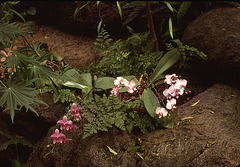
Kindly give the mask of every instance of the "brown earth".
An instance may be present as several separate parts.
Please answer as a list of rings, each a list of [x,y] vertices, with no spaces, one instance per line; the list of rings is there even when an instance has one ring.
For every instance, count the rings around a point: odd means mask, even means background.
[[[33,28],[34,32],[31,36],[30,34],[26,35],[25,36],[30,45],[31,45],[36,42],[38,42],[47,43],[50,51],[54,53],[56,53],[63,58],[64,62],[74,67],[79,68],[85,67],[90,65],[96,61],[100,56],[93,48],[94,44],[93,43],[97,37],[93,36],[85,36],[78,34],[74,33],[74,34],[59,29],[52,26],[44,25],[38,25],[36,22]]]

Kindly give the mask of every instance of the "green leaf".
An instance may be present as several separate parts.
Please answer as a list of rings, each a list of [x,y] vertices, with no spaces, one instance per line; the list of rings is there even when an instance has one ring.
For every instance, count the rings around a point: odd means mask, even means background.
[[[185,14],[186,14],[187,11],[190,7],[192,3],[192,1],[186,1],[182,2],[177,12],[177,18],[178,22],[180,22]]]
[[[88,88],[88,82],[74,69],[73,69],[66,71],[63,75],[64,78],[65,76],[65,79],[60,81],[61,84],[68,87],[81,89]]]
[[[146,108],[151,117],[155,118],[157,117],[156,110],[157,107],[161,107],[160,106],[158,99],[155,94],[154,94],[150,88],[148,88],[143,91],[143,96],[142,96],[145,108]]]
[[[130,26],[126,26],[129,32],[133,35],[134,33],[134,31]]]
[[[111,77],[101,77],[97,79],[94,83],[94,87],[97,88],[104,89],[104,90],[113,88],[114,86],[114,82],[115,78]]]
[[[74,12],[74,16],[73,14],[74,20],[76,20],[76,16],[80,10],[78,7],[77,7]]]
[[[11,11],[21,18],[24,22],[26,22],[24,18],[21,14],[16,11],[12,9],[9,11]]]
[[[102,21],[100,21],[98,25],[97,30],[98,34],[99,34],[101,29]]]
[[[172,20],[170,16],[169,21],[169,32],[172,39],[173,39],[173,33]]]
[[[174,122],[172,117],[164,117],[163,120],[164,118],[162,125],[163,127],[168,128],[173,128],[174,126]]]
[[[178,61],[180,57],[180,52],[179,48],[175,48],[171,50],[166,53],[160,60],[158,64],[150,78],[152,81],[153,82],[161,78],[162,77],[162,73],[166,71],[168,69]]]
[[[36,90],[33,88],[27,87],[25,83],[16,83],[11,80],[8,80],[6,84],[7,87],[0,87],[0,106],[2,106],[7,103],[7,108],[6,106],[5,110],[10,110],[10,114],[12,122],[14,122],[14,120],[15,110],[19,110],[19,109],[24,106],[28,111],[29,109],[32,111],[37,115],[38,115],[34,108],[30,105],[32,104],[36,103],[34,102],[45,104],[47,104],[37,98],[33,98],[38,94],[38,90]],[[20,106],[20,108],[17,107]]]
[[[95,2],[97,3],[97,8],[99,6],[100,2],[100,1]]]
[[[119,154],[108,146],[106,145],[110,152],[114,154],[115,155]]]
[[[174,12],[174,10],[170,3],[165,1],[166,2],[164,2],[171,11],[173,14]]]
[[[122,20],[122,11],[121,7],[119,3],[119,1],[116,1],[117,6],[119,14]]]

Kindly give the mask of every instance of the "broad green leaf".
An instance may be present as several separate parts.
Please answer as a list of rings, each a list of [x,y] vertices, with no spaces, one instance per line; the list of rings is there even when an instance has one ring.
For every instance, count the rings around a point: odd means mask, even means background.
[[[68,87],[82,89],[88,88],[88,82],[84,79],[82,75],[78,74],[80,73],[74,69],[73,69],[66,71],[63,75],[64,78],[65,76],[65,79],[60,81],[61,84]]]
[[[169,32],[172,39],[173,39],[173,33],[172,20],[170,16],[169,21]]]
[[[145,108],[146,108],[151,117],[155,118],[157,117],[156,110],[157,107],[161,107],[160,106],[158,99],[155,94],[154,94],[150,88],[148,88],[143,91],[143,96],[142,96]]]
[[[153,82],[154,82],[159,79],[162,78],[162,73],[164,72],[177,62],[180,57],[180,52],[179,48],[175,48],[171,50],[166,53],[160,60],[158,64],[150,78],[152,81]]]
[[[87,84],[87,88],[82,89],[82,92],[84,96],[86,95],[90,95],[88,96],[92,97],[92,93],[90,94],[89,94],[92,89],[92,77],[90,73],[84,73],[86,74],[81,74],[81,76],[80,80],[84,80]]]
[[[183,1],[180,6],[177,12],[177,18],[178,22],[180,22],[185,14],[186,14],[187,11],[190,7],[192,3],[192,1]]]
[[[114,82],[115,78],[111,77],[101,77],[97,79],[94,83],[94,88],[98,88],[106,90],[106,89],[110,89],[114,87]]]
[[[122,18],[122,11],[119,1],[116,1],[117,6],[120,17]]]

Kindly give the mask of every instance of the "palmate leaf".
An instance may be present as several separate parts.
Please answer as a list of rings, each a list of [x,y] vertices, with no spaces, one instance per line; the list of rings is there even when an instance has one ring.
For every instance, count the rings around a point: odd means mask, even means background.
[[[13,41],[15,39],[20,35],[31,32],[32,31],[26,29],[30,27],[27,24],[24,28],[20,28],[17,23],[0,23],[0,43],[2,43],[5,47],[9,47],[9,44],[14,44]]]
[[[23,145],[25,145],[29,147],[33,147],[34,146],[30,143],[31,142],[27,140],[20,136],[19,137],[16,135],[12,135],[14,136],[9,135],[3,131],[0,130],[0,135],[1,135],[9,139],[10,140],[0,145],[0,151],[7,149],[8,146],[12,144],[16,144],[21,143]]]
[[[32,112],[33,111],[37,116],[38,114],[32,106],[29,106],[35,102],[43,104],[47,104],[40,100],[34,97],[38,94],[38,90],[37,89],[28,87],[33,81],[30,81],[26,83],[17,83],[10,80],[8,80],[6,84],[6,87],[0,87],[0,106],[2,106],[5,104],[7,104],[7,106],[4,111],[9,110],[10,110],[10,114],[12,122],[13,123],[14,122],[15,110],[19,110],[20,108],[24,106],[28,112],[29,108]]]
[[[43,65],[38,64],[40,63],[34,62],[30,68],[30,73],[31,77],[38,78],[40,79],[35,82],[37,88],[42,88],[46,84],[51,86],[53,83],[53,78],[58,79],[58,80],[64,78],[62,77],[58,74],[59,73],[53,72],[51,68]]]

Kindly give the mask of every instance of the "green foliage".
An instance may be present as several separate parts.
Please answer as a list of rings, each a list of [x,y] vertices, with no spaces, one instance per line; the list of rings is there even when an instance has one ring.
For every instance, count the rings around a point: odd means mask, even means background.
[[[5,47],[10,47],[11,44],[14,44],[13,40],[17,39],[18,36],[28,33],[33,32],[27,29],[31,28],[30,27],[30,24],[25,24],[23,28],[22,26],[20,29],[20,25],[16,23],[0,23],[0,43]]]
[[[81,106],[83,108],[82,112],[85,112],[81,115],[84,117],[88,120],[88,123],[84,125],[84,131],[83,138],[85,138],[95,133],[100,130],[101,131],[108,131],[108,128],[111,128],[113,125],[121,129],[121,130],[125,130],[125,126],[124,121],[126,118],[126,109],[122,104],[121,106],[122,102],[116,97],[109,97],[107,98],[104,94],[102,98],[97,95],[96,95],[94,100],[86,100],[82,101]]]
[[[34,88],[27,87],[31,84],[32,84],[33,80],[24,83],[18,82],[20,83],[13,82],[12,80],[8,80],[8,81],[4,87],[0,87],[0,106],[2,106],[5,104],[7,104],[7,106],[4,111],[9,110],[10,110],[10,114],[12,122],[14,122],[14,120],[15,110],[19,110],[24,106],[26,109],[27,110],[29,109],[38,115],[34,108],[30,105],[36,102],[44,104],[46,104],[44,102],[34,97],[38,94],[38,91]],[[19,108],[17,107],[20,106]]]
[[[54,91],[50,88],[52,87],[46,87],[45,89],[46,91],[51,93],[52,95],[53,93],[53,99],[54,103],[58,102],[59,101],[63,103],[72,103],[76,101],[77,100],[73,92],[69,89],[59,89],[56,91]]]
[[[107,38],[97,38],[95,44],[95,49],[101,51],[102,55],[100,59],[95,65],[90,68],[91,72],[98,76],[113,76],[111,77],[131,75],[138,76],[144,73],[150,73],[155,66],[157,62],[162,56],[162,52],[153,52],[153,45],[149,37],[149,33],[135,33],[125,41],[119,40],[114,42],[111,46],[109,42],[113,40],[108,35],[104,36]],[[102,27],[102,31],[103,29],[105,34],[106,32]]]
[[[154,94],[150,88],[148,88],[143,91],[143,95],[142,100],[143,98],[144,105],[148,112],[151,117],[156,118],[157,116],[155,112],[157,107],[160,107],[159,101],[155,94]]]
[[[177,39],[176,40],[172,40],[173,44],[173,45],[171,43],[166,46],[170,49],[175,48],[173,47],[178,47],[180,52],[181,57],[180,58],[179,63],[178,65],[180,69],[183,68],[185,69],[191,67],[191,64],[189,62],[193,59],[191,58],[195,57],[203,61],[207,60],[207,56],[202,52],[197,49],[198,48],[187,46],[189,45],[183,45],[181,41]],[[175,46],[172,46],[174,45],[175,43]]]
[[[5,150],[6,150],[9,145],[15,144],[15,145],[19,143],[22,143],[20,144],[25,145],[29,147],[33,147],[34,146],[30,143],[31,142],[27,140],[22,137],[19,137],[15,135],[13,136],[9,135],[6,133],[2,131],[0,131],[0,135],[1,135],[7,138],[8,139],[9,139],[8,141],[0,145],[0,151]]]
[[[134,130],[140,130],[143,134],[147,134],[147,133],[152,131],[156,129],[155,120],[149,116],[149,114],[145,112],[143,113],[141,113],[137,111],[132,111],[128,113],[126,120],[126,128],[130,134]]]
[[[8,23],[13,17],[13,13],[12,11],[13,7],[19,3],[19,1],[4,1],[6,2],[1,2],[0,5],[0,23]]]

